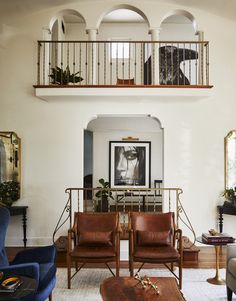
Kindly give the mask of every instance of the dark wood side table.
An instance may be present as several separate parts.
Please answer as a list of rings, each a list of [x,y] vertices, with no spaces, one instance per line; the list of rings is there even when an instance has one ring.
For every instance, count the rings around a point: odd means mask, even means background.
[[[21,286],[17,288],[17,289],[14,293],[10,293],[0,292],[0,300],[7,301],[5,300],[19,299],[29,295],[29,294],[34,293],[37,287],[37,282],[35,279],[27,277],[21,276],[19,276],[23,282]]]
[[[232,206],[228,205],[228,206],[223,205],[219,206],[221,205],[217,206],[218,214],[219,212],[219,229],[221,234],[223,231],[223,214],[232,215],[236,215],[236,206]]]
[[[149,288],[143,289],[138,280],[133,277],[111,277],[102,282],[100,287],[100,291],[103,301],[165,301],[169,300],[174,301],[185,301],[178,287],[176,279],[173,277],[150,277],[151,281],[156,283],[160,292],[158,296],[154,290]]]
[[[11,206],[13,207],[8,207],[8,209],[10,213],[11,216],[22,215],[22,219],[23,233],[23,239],[24,247],[26,247],[27,241],[26,231],[27,229],[27,212],[28,206]]]

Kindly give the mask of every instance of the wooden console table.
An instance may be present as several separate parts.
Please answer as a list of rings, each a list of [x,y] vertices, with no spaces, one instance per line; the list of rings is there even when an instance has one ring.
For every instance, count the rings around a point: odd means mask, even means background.
[[[10,213],[11,216],[22,215],[22,219],[23,233],[23,239],[24,247],[26,247],[27,241],[26,231],[27,229],[27,212],[28,206],[11,206],[13,207],[8,207],[8,209]]]
[[[236,206],[226,206],[222,205],[220,206],[221,205],[217,206],[218,214],[219,212],[219,229],[221,234],[223,231],[223,214],[232,215],[236,215]]]

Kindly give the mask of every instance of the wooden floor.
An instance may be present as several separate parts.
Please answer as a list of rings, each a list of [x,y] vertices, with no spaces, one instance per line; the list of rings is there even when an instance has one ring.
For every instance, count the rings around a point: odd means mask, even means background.
[[[200,253],[199,251],[198,261],[185,261],[184,263],[184,267],[187,268],[215,268],[215,251],[214,247],[200,247]],[[58,252],[57,257],[56,264],[57,262],[57,267],[66,267],[66,253],[62,252]],[[9,260],[10,261],[14,258],[15,254],[20,250],[24,249],[23,248],[15,247],[7,247],[6,249]],[[220,256],[220,268],[225,268],[226,260],[226,247],[223,246],[221,249]],[[128,262],[124,261],[122,262],[121,263],[121,268],[128,268]],[[145,265],[145,267],[153,267],[153,265]],[[103,265],[96,265],[96,267],[103,267]],[[91,266],[95,268],[95,265]]]

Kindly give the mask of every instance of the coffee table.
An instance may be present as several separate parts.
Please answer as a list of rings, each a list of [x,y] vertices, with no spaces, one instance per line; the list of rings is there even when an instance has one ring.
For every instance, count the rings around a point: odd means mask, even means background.
[[[208,243],[202,240],[202,237],[197,237],[197,239],[196,240],[201,243],[207,245],[211,245],[215,247],[216,263],[216,272],[215,277],[211,278],[208,278],[207,281],[208,282],[212,284],[219,285],[225,285],[225,280],[220,277],[219,270],[219,261],[220,247],[228,244],[226,243],[216,243],[212,242]]]
[[[14,293],[4,292],[0,292],[0,300],[2,300],[7,301],[5,300],[19,299],[24,297],[34,292],[36,292],[35,291],[37,287],[37,282],[35,279],[23,276],[19,276],[22,281],[23,281],[22,285],[18,287],[16,291]]]
[[[172,277],[150,277],[151,281],[156,283],[160,292],[158,296],[153,289],[149,288],[143,289],[141,285],[138,280],[133,277],[111,277],[105,280],[104,280],[100,287],[100,291],[103,301],[165,301],[181,301],[185,300],[183,296],[178,287],[176,279]]]

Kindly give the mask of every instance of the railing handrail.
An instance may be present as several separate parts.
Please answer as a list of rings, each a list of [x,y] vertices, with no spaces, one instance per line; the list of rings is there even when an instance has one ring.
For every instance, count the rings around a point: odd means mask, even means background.
[[[63,40],[38,40],[38,43],[148,43],[153,44],[151,43],[164,44],[191,44],[209,44],[209,41],[160,41],[140,40],[134,40],[130,41],[124,40],[97,40],[93,41],[85,40],[67,40],[69,41]]]

